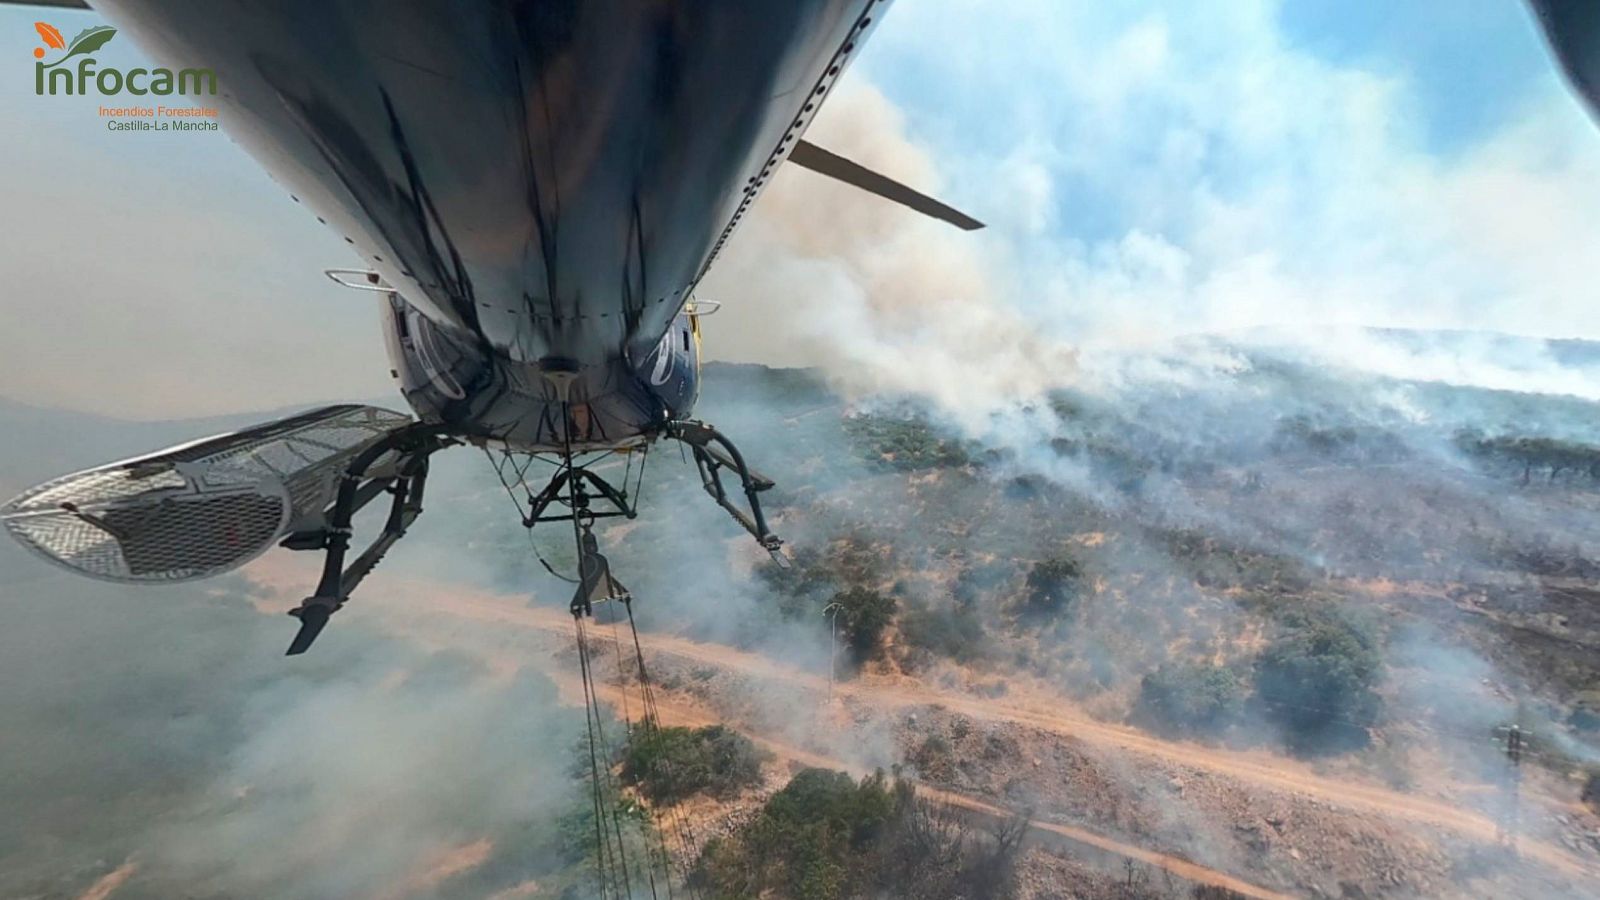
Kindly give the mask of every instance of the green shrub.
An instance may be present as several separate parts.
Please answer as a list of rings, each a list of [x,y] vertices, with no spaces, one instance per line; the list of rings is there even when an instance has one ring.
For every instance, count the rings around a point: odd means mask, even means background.
[[[622,777],[652,801],[672,803],[702,792],[719,797],[729,797],[760,782],[762,764],[770,755],[756,746],[745,736],[719,724],[696,729],[677,727],[649,729],[636,735],[630,743],[623,761]]]
[[[943,608],[918,607],[908,611],[901,616],[899,631],[902,643],[960,663],[974,662],[984,655],[986,637],[981,619],[970,605],[955,605]]]
[[[965,446],[951,435],[943,434],[921,417],[895,418],[870,414],[862,414],[846,418],[843,423],[845,431],[865,459],[899,470],[911,470],[942,467],[957,467],[966,465],[972,460]]]
[[[1312,586],[1301,563],[1291,558],[1237,544],[1208,531],[1196,529],[1172,529],[1157,534],[1168,553],[1187,567],[1198,584],[1215,589],[1243,588],[1256,597],[1281,593],[1302,593]]]
[[[1348,425],[1323,425],[1304,415],[1297,415],[1279,421],[1273,438],[1269,443],[1269,450],[1278,453],[1307,453],[1319,456],[1337,458],[1352,462],[1389,463],[1410,459],[1411,452],[1399,438],[1389,431],[1364,426],[1359,428]]]
[[[846,533],[832,538],[822,551],[805,546],[796,549],[791,567],[765,566],[756,568],[757,576],[776,596],[780,613],[787,619],[814,622],[823,608],[840,593],[850,588],[879,583],[882,564],[872,540],[862,534]]]
[[[796,774],[785,788],[774,795],[764,807],[758,829],[764,827],[772,848],[782,847],[793,830],[819,826],[851,846],[858,847],[866,843],[889,816],[893,805],[888,783],[882,773],[866,777],[858,783],[843,772],[811,768]]]
[[[893,810],[892,796],[881,774],[855,782],[846,773],[809,768],[797,774],[784,789],[771,798],[746,836],[747,852],[762,876],[757,878],[757,885],[781,884],[794,900],[831,900],[849,895],[852,862],[859,864],[861,852],[876,835]]]
[[[1027,576],[1023,598],[1026,612],[1034,615],[1055,617],[1069,611],[1079,596],[1083,574],[1077,562],[1067,557],[1055,557],[1035,563]]]
[[[557,818],[557,850],[561,861],[568,865],[574,865],[593,857],[596,838],[594,806],[590,797],[586,792],[581,801],[575,801],[567,806]]]
[[[1291,747],[1304,751],[1363,745],[1382,705],[1374,690],[1383,670],[1377,638],[1373,629],[1344,616],[1319,612],[1296,612],[1284,618],[1282,632],[1261,655],[1255,667],[1255,692],[1268,717],[1282,725]]]
[[[1138,704],[1139,714],[1158,727],[1179,732],[1214,734],[1223,730],[1237,719],[1247,692],[1245,684],[1233,670],[1223,666],[1206,663],[1164,663],[1154,672],[1145,675],[1141,682]]]
[[[836,569],[822,553],[814,548],[802,546],[795,548],[793,564],[789,567],[769,566],[756,567],[756,577],[776,595],[780,613],[787,619],[805,619],[813,617],[827,597],[837,590],[838,583]]]
[[[893,618],[896,606],[894,598],[865,587],[854,587],[833,595],[832,602],[840,604],[843,609],[837,614],[839,631],[850,652],[850,659],[858,666],[876,656],[881,650],[882,633]]]
[[[695,869],[694,879],[706,895],[719,898],[763,897],[772,900],[844,900],[848,898],[939,900],[980,897],[1005,898],[1011,891],[1015,857],[1027,821],[1008,819],[988,834],[980,834],[967,819],[947,808],[920,800],[907,782],[889,782],[881,772],[856,782],[843,772],[809,769],[799,772],[783,790],[772,796],[755,820],[725,838],[709,841]]]

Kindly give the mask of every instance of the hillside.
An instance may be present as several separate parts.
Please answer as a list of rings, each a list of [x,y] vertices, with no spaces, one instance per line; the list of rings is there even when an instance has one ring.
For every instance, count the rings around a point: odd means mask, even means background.
[[[764,787],[736,797],[688,801],[727,843],[700,859],[709,885],[744,863],[745,827],[803,766],[843,769],[858,778],[881,766],[968,810],[1032,812],[1035,838],[1010,860],[1017,895],[1169,895],[1225,885],[1287,894],[1520,896],[1599,891],[1600,819],[1582,800],[1600,756],[1600,405],[1589,398],[1343,370],[1270,345],[1206,337],[1168,359],[1103,363],[1033,406],[959,415],[906,398],[843,398],[815,372],[709,365],[701,409],[779,486],[765,496],[796,565],[780,571],[710,503],[674,447],[652,452],[640,516],[601,533],[617,575],[631,587],[664,697],[685,724],[725,723],[769,748]],[[67,580],[8,546],[0,550],[0,598],[12,615],[2,652],[8,682],[29,685],[0,708],[0,729],[31,736],[4,751],[5,801],[40,811],[34,827],[0,832],[1,893],[66,894],[119,873],[116,897],[159,896],[174,883],[202,883],[213,896],[254,895],[283,878],[303,892],[393,882],[397,896],[459,895],[528,887],[523,896],[556,896],[582,879],[560,809],[581,797],[568,753],[579,736],[562,624],[569,587],[542,569],[482,455],[462,450],[440,456],[427,514],[304,662],[278,657],[293,624],[278,615],[309,587],[309,557],[278,552],[240,577],[180,589],[134,590]],[[0,464],[7,485],[182,440],[229,423],[123,423],[6,405],[0,411],[16,440]],[[1530,735],[1521,784],[1520,857],[1495,850],[1512,778],[1494,729],[1516,723]],[[824,606],[842,603],[838,698],[825,698],[830,645]],[[1547,351],[1577,384],[1600,350],[1563,341]],[[567,534],[533,534],[558,573],[573,567]],[[1485,336],[1399,334],[1383,339],[1432,351]],[[240,853],[285,828],[297,836],[272,855]],[[1528,357],[1528,339],[1505,339],[1504,353]],[[543,620],[517,618],[529,592]],[[900,805],[908,829],[929,813]],[[142,819],[163,823],[150,837],[133,833]]]

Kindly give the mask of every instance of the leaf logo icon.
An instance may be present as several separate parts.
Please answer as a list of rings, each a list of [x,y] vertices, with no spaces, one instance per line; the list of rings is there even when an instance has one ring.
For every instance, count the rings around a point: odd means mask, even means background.
[[[60,32],[43,22],[36,24],[36,28],[49,46],[67,51],[64,55],[46,68],[51,68],[72,57],[91,53],[100,49],[113,38],[118,31],[113,27],[105,25],[94,26],[80,31],[69,44],[63,40]]]
[[[65,58],[93,52],[101,48],[117,33],[115,27],[100,25],[84,29],[75,36],[67,49],[67,53]]]
[[[35,23],[35,28],[47,46],[54,49],[65,49],[67,45],[60,31],[48,23],[40,21]]]

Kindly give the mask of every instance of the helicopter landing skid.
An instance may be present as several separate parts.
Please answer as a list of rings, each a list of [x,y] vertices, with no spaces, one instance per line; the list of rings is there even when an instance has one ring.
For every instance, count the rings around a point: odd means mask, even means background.
[[[325,514],[326,526],[312,531],[291,534],[280,543],[290,550],[325,550],[322,574],[315,593],[288,614],[300,620],[300,627],[285,655],[299,655],[307,651],[328,623],[329,618],[343,606],[351,594],[420,515],[430,455],[438,450],[455,443],[440,425],[415,423],[397,430],[374,443],[351,461],[341,477],[336,498]],[[391,506],[381,534],[347,567],[344,562],[352,537],[351,522],[355,513],[384,493],[392,495]],[[391,452],[401,458],[393,478],[367,478],[367,471]]]
[[[783,541],[769,530],[760,503],[759,494],[773,487],[774,482],[749,467],[737,447],[723,434],[707,423],[688,419],[669,422],[664,435],[679,441],[690,448],[706,492],[766,549],[780,568],[789,568],[789,561],[781,550]],[[739,507],[732,499],[720,476],[724,469],[737,475],[748,506],[748,511]]]

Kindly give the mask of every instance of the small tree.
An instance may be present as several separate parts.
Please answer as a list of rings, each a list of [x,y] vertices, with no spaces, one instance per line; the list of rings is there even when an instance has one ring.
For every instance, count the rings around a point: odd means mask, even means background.
[[[758,889],[776,883],[785,885],[778,895],[803,900],[837,900],[849,895],[850,882],[854,880],[851,863],[865,858],[861,852],[874,840],[893,810],[893,796],[881,774],[867,777],[859,785],[845,773],[808,768],[800,772],[768,802],[747,837],[751,862],[759,873],[755,880]]]
[[[631,741],[623,763],[622,776],[625,781],[638,787],[645,796],[655,801],[672,803],[703,791],[719,797],[730,796],[759,782],[763,763],[768,755],[745,736],[719,724],[698,729],[671,727],[645,730]]]
[[[894,598],[865,587],[854,587],[833,595],[833,601],[842,607],[839,624],[852,660],[858,666],[877,655],[881,648],[882,633],[893,618],[896,606]]]
[[[1235,672],[1227,667],[1205,663],[1165,663],[1142,679],[1138,704],[1140,713],[1160,727],[1182,732],[1215,734],[1235,721],[1242,707],[1246,691],[1243,682]]]
[[[1078,598],[1081,589],[1082,571],[1074,559],[1062,556],[1046,559],[1035,564],[1027,575],[1024,596],[1025,610],[1032,614],[1043,616],[1056,616],[1068,611]]]
[[[1285,622],[1285,631],[1269,645],[1256,664],[1255,681],[1257,696],[1267,715],[1285,728],[1290,745],[1301,750],[1325,749],[1333,745],[1361,745],[1367,740],[1366,730],[1375,720],[1382,704],[1374,689],[1381,674],[1381,660],[1376,636],[1370,628],[1343,616],[1319,613],[1294,615]]]
[[[796,774],[786,787],[771,797],[756,818],[721,838],[708,841],[692,878],[706,896],[729,900],[762,897],[772,900],[842,900],[867,897],[893,900],[969,900],[980,897],[1003,900],[1013,895],[1015,862],[1028,821],[1021,817],[1004,820],[990,831],[978,829],[962,811],[919,797],[909,782],[888,780],[881,772],[857,782],[844,773],[809,768]]]
[[[931,654],[949,658],[961,663],[969,663],[980,659],[988,649],[986,636],[982,619],[971,606],[954,604],[940,607],[923,606],[913,607],[900,616],[899,633],[901,645],[924,650]]]

